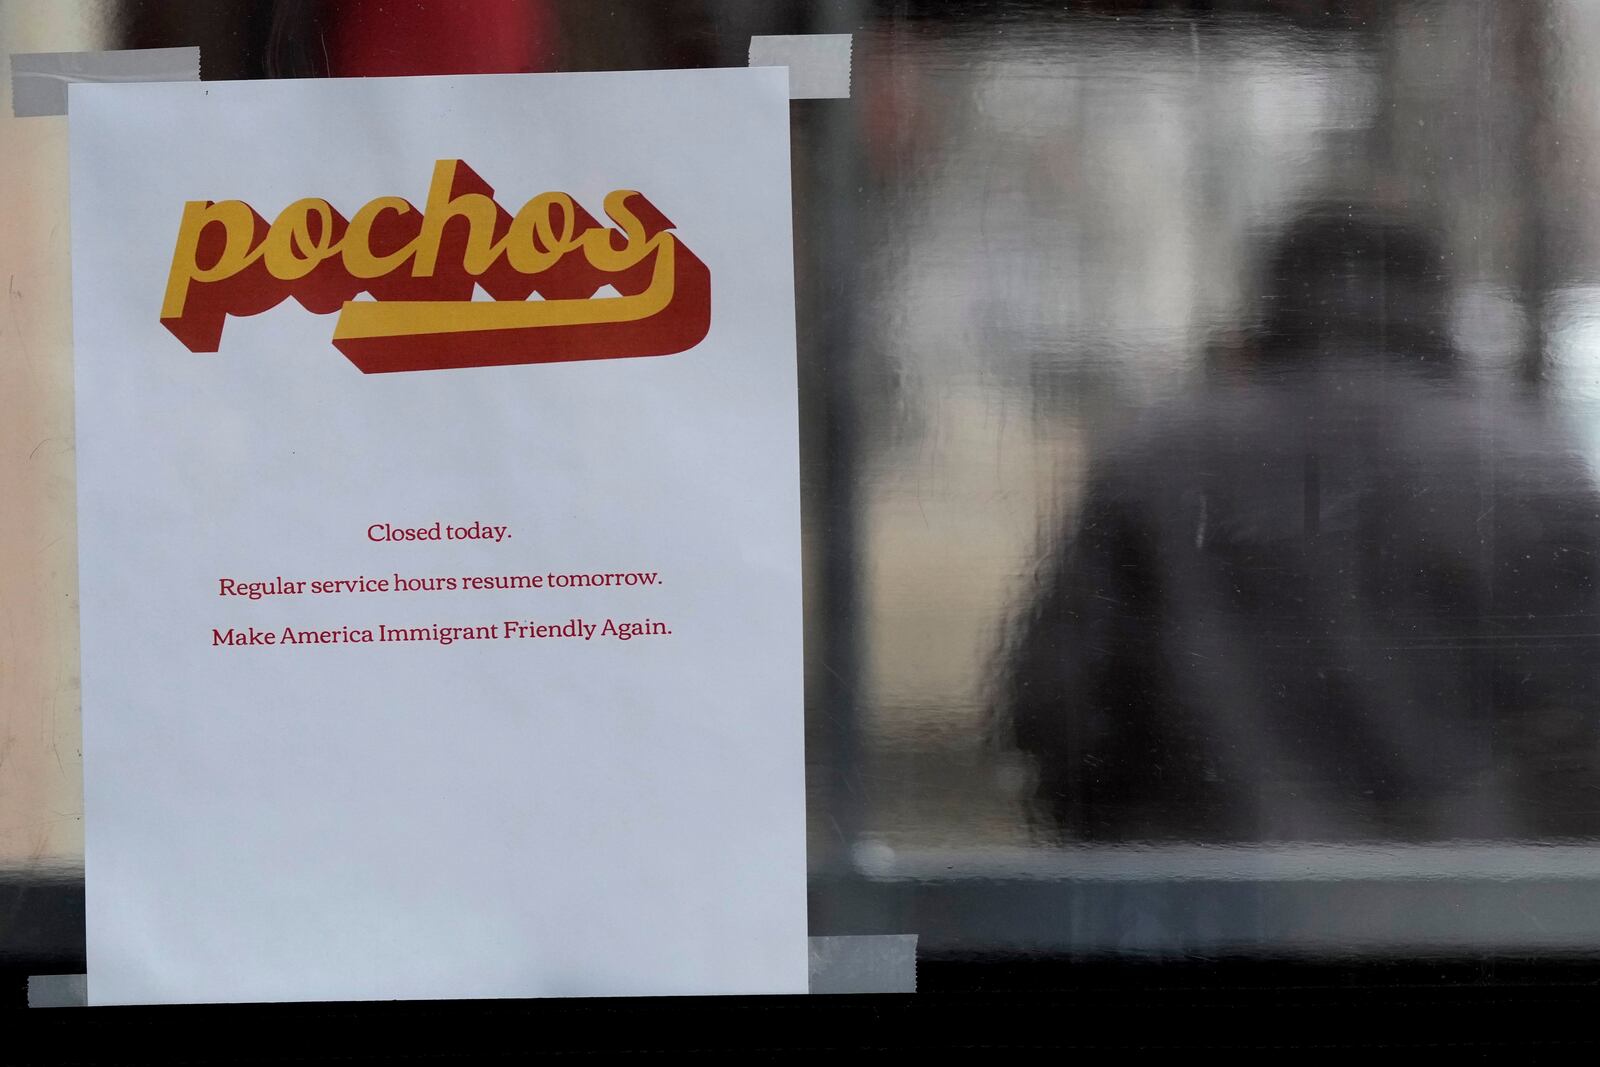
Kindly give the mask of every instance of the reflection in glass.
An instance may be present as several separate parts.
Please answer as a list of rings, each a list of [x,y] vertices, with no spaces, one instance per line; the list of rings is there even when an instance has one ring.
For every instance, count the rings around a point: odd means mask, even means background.
[[[1591,682],[1600,629],[1595,550],[1600,547],[1600,497],[1579,454],[1532,402],[1468,383],[1449,340],[1448,285],[1440,252],[1423,233],[1340,204],[1319,206],[1291,221],[1269,256],[1258,331],[1213,355],[1206,374],[1190,390],[1094,442],[1095,465],[1074,528],[1054,547],[1010,666],[1008,709],[1018,745],[1038,762],[1038,798],[1059,833],[1081,839],[1305,840],[1555,838],[1600,833],[1600,713]]]

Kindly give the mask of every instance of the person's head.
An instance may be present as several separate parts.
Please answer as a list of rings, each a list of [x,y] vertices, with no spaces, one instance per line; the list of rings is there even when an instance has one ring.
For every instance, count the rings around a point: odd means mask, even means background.
[[[1349,205],[1321,204],[1300,213],[1274,240],[1261,284],[1255,357],[1261,365],[1278,369],[1336,359],[1380,358],[1437,373],[1451,370],[1453,363],[1449,334],[1449,281],[1443,252],[1423,229]]]

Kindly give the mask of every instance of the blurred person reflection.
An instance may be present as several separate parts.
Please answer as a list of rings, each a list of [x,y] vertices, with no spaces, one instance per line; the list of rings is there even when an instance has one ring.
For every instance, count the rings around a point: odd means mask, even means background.
[[[1252,339],[1217,358],[1193,392],[1099,443],[1077,520],[1041,565],[1039,585],[1009,648],[1002,719],[1038,767],[1037,806],[1050,830],[1066,840],[1412,840],[1543,838],[1600,834],[1600,709],[1595,706],[1600,627],[1596,580],[1600,501],[1583,458],[1533,402],[1470,387],[1449,341],[1449,287],[1440,252],[1423,232],[1377,214],[1319,206],[1294,219],[1271,250]]]

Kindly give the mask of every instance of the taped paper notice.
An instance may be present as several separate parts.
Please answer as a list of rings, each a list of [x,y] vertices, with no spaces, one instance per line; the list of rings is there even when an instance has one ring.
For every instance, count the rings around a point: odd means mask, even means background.
[[[15,117],[57,116],[68,114],[68,86],[72,83],[192,82],[200,80],[200,52],[198,47],[83,52],[18,54],[11,57],[13,110]]]
[[[852,43],[851,34],[813,34],[752,36],[749,54],[749,66],[784,66],[789,69],[790,99],[849,98]]]
[[[781,70],[720,70],[131,85],[73,85],[70,130],[85,764],[88,991],[90,1003],[806,992],[807,980],[798,436],[787,96]]]

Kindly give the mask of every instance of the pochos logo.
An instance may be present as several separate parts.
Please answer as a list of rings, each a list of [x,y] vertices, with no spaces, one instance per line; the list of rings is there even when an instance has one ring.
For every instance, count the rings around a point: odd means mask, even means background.
[[[494,200],[493,189],[461,159],[437,161],[423,211],[399,196],[383,196],[363,205],[348,221],[323,198],[299,199],[282,210],[270,225],[243,200],[190,201],[184,207],[160,320],[191,352],[217,352],[227,316],[255,316],[292,297],[313,314],[340,312],[331,343],[365,373],[375,373],[662,355],[685,351],[704,339],[710,324],[710,278],[706,266],[673,234],[673,224],[640,193],[623,189],[606,195],[603,210],[615,226],[607,229],[566,193],[548,192],[532,198],[512,216]],[[607,284],[619,295],[595,296]],[[492,299],[473,299],[475,286]]]

